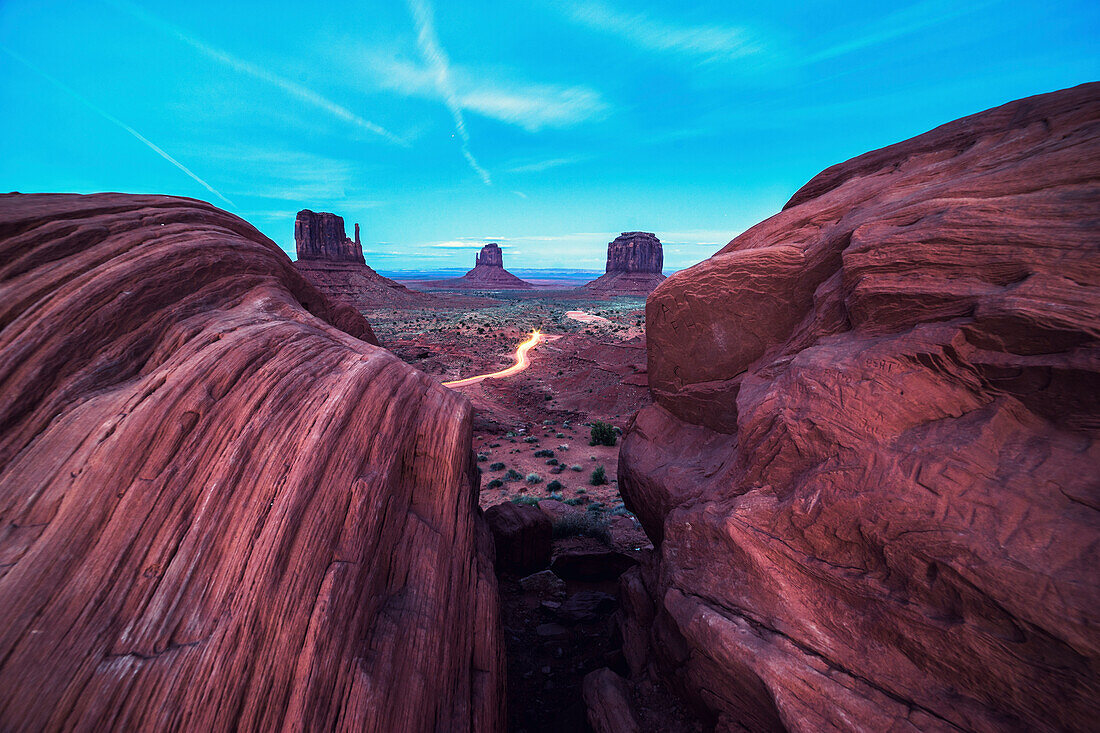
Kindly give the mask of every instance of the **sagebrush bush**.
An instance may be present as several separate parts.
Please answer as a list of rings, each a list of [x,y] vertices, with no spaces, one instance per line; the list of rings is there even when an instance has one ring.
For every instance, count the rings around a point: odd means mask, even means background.
[[[579,536],[586,536],[595,538],[607,544],[610,544],[610,533],[608,527],[607,520],[597,513],[593,512],[571,513],[558,518],[553,524],[553,538],[561,538]]]
[[[494,478],[487,484],[487,488],[494,489],[502,487],[504,483],[500,478]]]
[[[495,471],[499,471],[505,469],[505,464],[502,462],[494,462],[489,466],[489,470]]]
[[[541,482],[542,478],[539,474],[535,473],[529,473],[526,477],[526,482],[530,484],[535,484]]]
[[[599,445],[612,446],[616,445],[617,439],[617,435],[614,426],[608,423],[597,420],[591,424],[590,445]]]
[[[509,469],[504,476],[504,481],[513,481],[522,479],[524,476],[514,469]]]
[[[541,501],[537,498],[532,496],[520,496],[512,499],[512,503],[520,505],[537,505]]]

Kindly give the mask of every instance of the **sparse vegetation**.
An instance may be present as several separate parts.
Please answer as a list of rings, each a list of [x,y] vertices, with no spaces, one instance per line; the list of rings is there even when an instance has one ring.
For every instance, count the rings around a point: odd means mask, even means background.
[[[579,472],[583,471],[583,470],[582,466],[578,465],[571,465],[570,468],[572,471]]]
[[[538,442],[538,438],[534,436],[527,436],[522,440],[526,443],[536,443]]]
[[[555,521],[552,529],[554,538],[561,538],[577,536],[585,536],[592,537],[606,543],[610,544],[610,535],[607,520],[596,512],[566,514]]]
[[[554,457],[554,451],[547,449],[541,449],[534,452],[533,456],[537,458],[541,457],[552,458]]]
[[[514,469],[509,469],[507,473],[503,476],[505,481],[514,481],[522,479],[524,476]]]
[[[520,496],[512,499],[512,503],[520,505],[537,505],[541,501],[537,497],[529,496]]]
[[[547,484],[547,490],[552,492],[556,491],[560,491],[563,487],[560,481],[556,480],[553,480]]]
[[[500,478],[494,478],[487,484],[487,488],[492,489],[496,489],[501,487],[505,484]]]
[[[488,455],[483,453],[478,453],[477,456],[477,461],[479,462],[483,462],[488,460]]]
[[[530,484],[536,484],[542,481],[542,477],[537,473],[529,473],[526,477],[526,482]]]
[[[608,483],[605,469],[603,465],[599,465],[592,472],[590,478],[590,483],[594,486],[603,485]]]
[[[495,462],[489,465],[489,470],[494,471],[499,471],[505,469],[505,464],[501,462]]]
[[[592,423],[591,430],[590,445],[594,446],[597,445],[614,446],[617,442],[617,435],[614,428],[611,424],[597,420]]]

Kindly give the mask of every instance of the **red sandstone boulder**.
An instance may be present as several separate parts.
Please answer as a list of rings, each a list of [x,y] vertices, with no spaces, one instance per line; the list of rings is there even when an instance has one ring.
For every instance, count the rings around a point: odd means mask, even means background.
[[[589,673],[583,680],[582,689],[589,723],[595,733],[639,733],[641,729],[634,714],[629,687],[624,679],[611,670],[605,667]]]
[[[663,249],[661,243],[654,234],[645,232],[625,232],[608,244],[607,261],[604,275],[586,284],[584,288],[603,292],[642,295],[648,294],[666,278],[662,275],[663,263]]]
[[[277,246],[245,222],[202,202],[166,196],[0,195],[0,617],[0,730],[103,730],[501,730],[503,667],[489,534],[477,510],[477,470],[471,454],[471,408],[464,398],[356,336],[372,337],[361,316],[336,309],[300,276]]]
[[[485,512],[485,517],[493,534],[496,548],[496,565],[498,572],[513,572],[523,576],[546,568],[550,563],[552,536],[552,523],[536,506],[505,502],[488,508]]]
[[[711,259],[667,279],[646,302],[650,384],[656,404],[640,412],[624,436],[618,474],[624,497],[659,547],[656,565],[623,576],[624,651],[636,674],[648,667],[716,716],[721,730],[1091,730],[1100,712],[1100,444],[1100,85],[1093,84],[1007,104],[833,167],[807,184],[781,213],[745,232]]]

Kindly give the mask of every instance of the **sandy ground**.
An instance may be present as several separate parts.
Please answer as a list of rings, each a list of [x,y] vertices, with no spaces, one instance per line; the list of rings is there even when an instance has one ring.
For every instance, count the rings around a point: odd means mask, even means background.
[[[645,371],[644,300],[640,298],[582,301],[560,298],[551,290],[535,294],[505,294],[495,304],[477,308],[378,311],[366,313],[385,345],[401,358],[444,382],[503,369],[514,363],[515,349],[537,327],[547,338],[529,352],[529,368],[505,379],[490,379],[454,388],[469,398],[475,407],[474,446],[482,473],[481,504],[486,507],[519,497],[559,498],[583,509],[598,501],[598,509],[623,511],[617,485],[618,446],[590,446],[590,422],[600,419],[622,429],[636,411],[650,402]],[[608,483],[593,486],[591,473],[602,465]],[[490,485],[497,478],[503,485]]]

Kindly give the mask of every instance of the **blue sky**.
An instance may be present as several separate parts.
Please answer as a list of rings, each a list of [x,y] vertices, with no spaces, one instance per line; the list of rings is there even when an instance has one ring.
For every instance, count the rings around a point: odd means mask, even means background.
[[[797,188],[826,166],[1008,100],[1100,79],[1100,2],[833,2],[775,3],[701,2],[521,0],[289,3],[2,0],[0,10],[0,190],[157,192],[203,198],[246,218],[292,254],[294,214],[301,208],[332,211],[360,224],[368,263],[384,271],[470,265],[481,243],[500,241],[507,266],[602,269],[607,241],[621,230],[654,230],[666,245],[666,271],[706,258],[739,232],[776,212]]]

